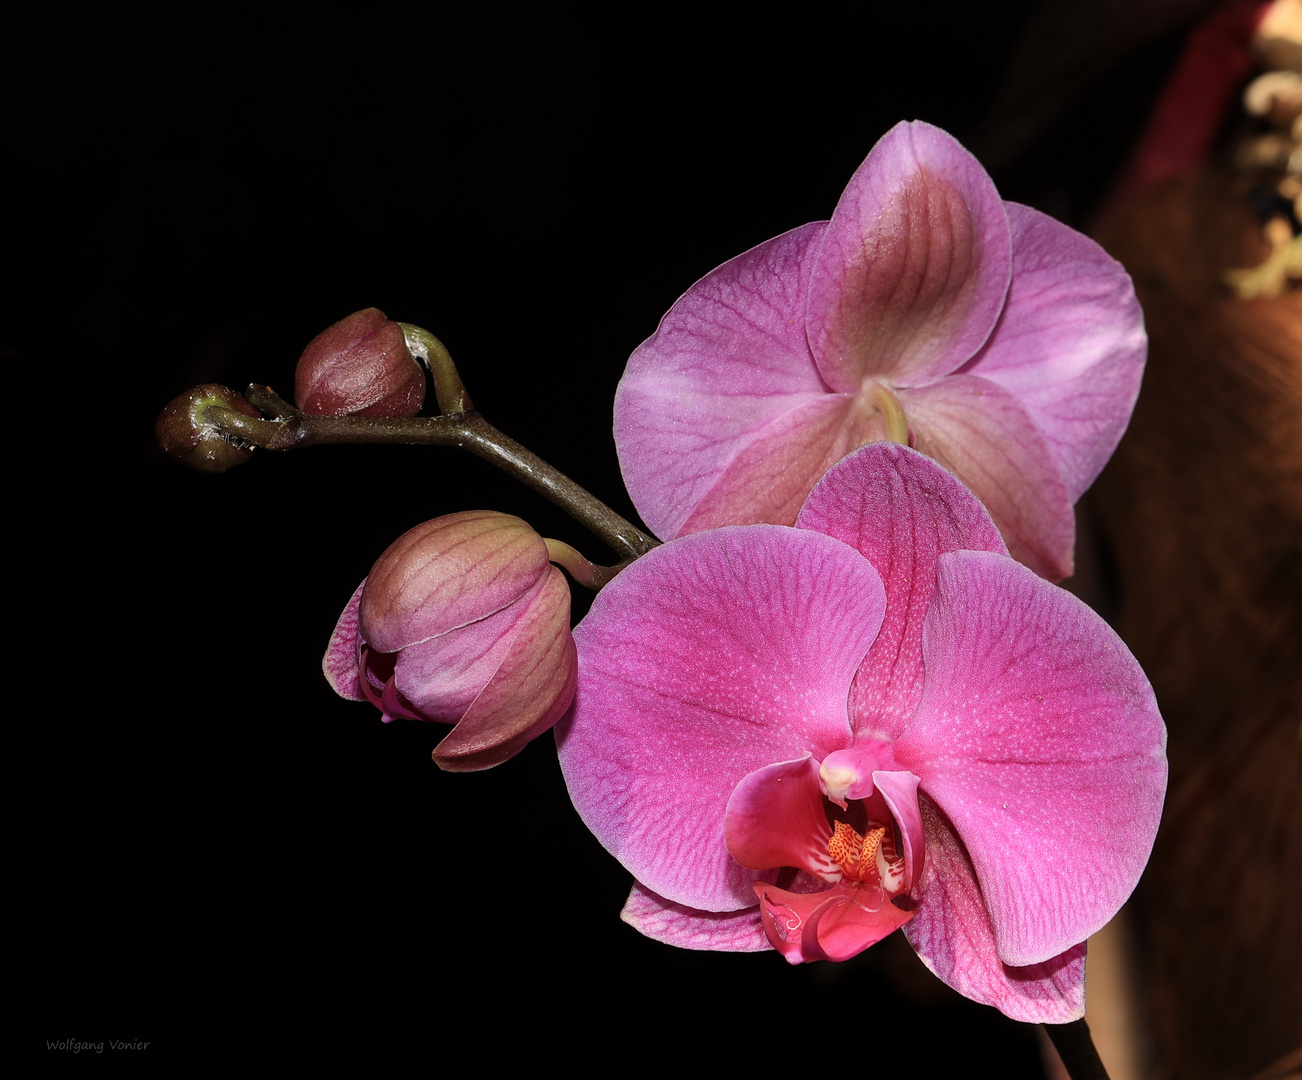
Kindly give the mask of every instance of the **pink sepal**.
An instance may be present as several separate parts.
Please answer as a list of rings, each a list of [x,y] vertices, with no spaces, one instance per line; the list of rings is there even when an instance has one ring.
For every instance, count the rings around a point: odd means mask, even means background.
[[[849,182],[830,220],[808,285],[807,332],[821,374],[835,391],[856,393],[866,377],[882,377],[899,387],[923,384],[950,374],[975,354],[995,327],[1010,283],[1012,263],[1008,218],[993,183],[975,158],[946,132],[923,122],[900,122],[880,139]]]
[[[474,771],[490,768],[515,755],[530,741],[554,726],[569,707],[577,684],[577,652],[569,629],[570,591],[562,572],[550,566],[538,596],[531,598],[511,646],[497,673],[465,712],[452,731],[433,751],[433,760],[445,771]]]
[[[322,664],[324,674],[332,689],[344,699],[359,701],[366,700],[359,674],[358,615],[362,593],[366,583],[365,578],[355,591],[342,612],[332,633]]]
[[[512,516],[490,511],[469,511],[439,517],[411,529],[391,544],[372,568],[361,602],[360,621],[366,626],[367,643],[380,652],[395,653],[458,628],[471,627],[515,603],[540,580],[549,564],[545,541],[524,522]]]
[[[967,549],[1006,553],[1006,547],[988,513],[967,488],[945,469],[916,452],[892,443],[877,443],[859,449],[832,468],[809,495],[796,526],[838,538],[862,553],[881,576],[886,593],[886,612],[881,629],[854,680],[849,703],[852,729],[896,735],[912,716],[922,693],[922,627],[934,591],[937,560],[944,552]]]
[[[754,952],[768,951],[770,945],[763,928],[758,908],[751,906],[738,911],[707,912],[666,900],[636,881],[621,912],[621,919],[646,937],[676,947],[699,951]]]
[[[957,476],[986,507],[1014,557],[1048,580],[1058,581],[1072,574],[1075,526],[1072,503],[1064,476],[1046,437],[1022,402],[1006,389],[977,375],[957,374],[923,388],[901,391],[900,398],[910,417],[918,449]]]
[[[912,895],[917,905],[915,917],[903,931],[920,958],[935,975],[966,998],[995,1007],[1012,1019],[1032,1023],[1065,1023],[1083,1017],[1085,998],[1085,943],[1078,944],[1045,962],[1017,968],[1000,961],[986,904],[967,855],[948,822],[930,803],[923,799],[922,813],[927,845],[926,864]]]
[[[735,524],[767,523],[792,525],[811,489],[831,466],[857,447],[886,437],[886,429],[879,415],[865,411],[853,397],[826,394],[791,409],[756,432],[721,473],[709,491],[673,535],[684,535]]]

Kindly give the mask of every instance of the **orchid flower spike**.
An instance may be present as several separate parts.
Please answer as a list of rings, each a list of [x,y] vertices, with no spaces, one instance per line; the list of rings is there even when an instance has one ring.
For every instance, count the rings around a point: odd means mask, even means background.
[[[776,949],[792,962],[848,959],[900,927],[930,970],[959,992],[1023,1021],[1063,1023],[1083,1015],[1084,941],[1113,917],[1136,884],[1155,838],[1166,782],[1165,732],[1149,682],[1115,633],[1087,606],[1010,559],[987,511],[954,477],[914,450],[877,442],[844,459],[817,484],[792,527],[753,525],[694,534],[650,551],[606,586],[575,633],[580,675],[572,710],[556,729],[564,779],[584,823],[637,880],[622,917],[649,937],[686,948],[737,951]]]
[[[547,543],[521,519],[496,512],[478,511],[443,516],[410,530],[388,548],[353,595],[340,618],[323,661],[326,678],[341,697],[375,703],[386,722],[402,717],[457,725],[432,753],[436,764],[449,772],[485,769],[505,761],[554,724],[570,705],[576,683],[576,654],[570,630],[570,593],[562,573],[549,564]]]
[[[882,438],[914,446],[958,476],[985,503],[1014,557],[1051,581],[1071,575],[1074,537],[1073,504],[1097,476],[1126,428],[1139,388],[1147,348],[1142,318],[1128,274],[1091,240],[1033,209],[1001,200],[981,164],[946,132],[922,122],[898,124],[878,142],[846,187],[830,221],[805,225],[758,246],[704,276],[675,303],[652,336],[633,353],[615,399],[615,436],[625,483],[642,518],[662,540],[730,524],[793,524],[806,496],[826,470],[856,447]]]

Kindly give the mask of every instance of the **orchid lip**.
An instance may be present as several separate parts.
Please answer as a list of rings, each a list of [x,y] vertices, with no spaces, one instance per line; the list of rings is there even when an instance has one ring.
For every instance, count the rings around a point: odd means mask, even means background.
[[[389,723],[398,718],[418,720],[422,719],[404,700],[395,685],[396,675],[392,673],[392,665],[396,654],[377,653],[364,646],[360,650],[360,688],[367,699],[382,712],[382,722]],[[372,658],[383,658],[389,662],[389,672],[381,686],[371,664]]]
[[[808,807],[826,823],[816,836],[827,852],[820,857],[832,873],[816,874],[831,886],[818,892],[792,892],[760,880],[753,887],[760,906],[760,918],[770,943],[791,963],[849,959],[912,919],[914,912],[891,902],[905,893],[913,878],[907,860],[921,856],[920,846],[904,843],[905,831],[895,819],[883,794],[870,789],[871,798],[845,800],[839,808],[820,791],[830,774],[833,789],[848,790],[860,780],[856,770],[847,766],[820,766],[809,755],[799,763],[783,763],[787,769],[780,778],[772,774],[773,767],[753,773],[739,785],[731,852],[738,861],[755,863],[760,851],[799,850],[794,833],[809,830],[809,817],[797,811],[787,789],[770,804],[775,820],[759,823],[753,815],[782,781],[800,780],[800,774],[788,770],[791,765],[807,764],[803,789]],[[774,844],[773,835],[787,833],[785,845]],[[748,823],[760,835],[746,835]],[[806,872],[816,872],[815,866],[806,864]],[[774,781],[766,793],[764,780]]]
[[[750,870],[764,871],[785,868],[804,872],[827,886],[815,892],[783,878],[784,883],[802,891],[793,892],[764,880],[753,882],[761,919],[770,943],[794,964],[819,959],[848,959],[907,922],[913,913],[891,902],[909,891],[922,860],[922,836],[916,808],[917,778],[911,773],[880,770],[879,757],[890,758],[889,748],[859,744],[832,753],[821,763],[810,753],[751,772],[737,784],[728,802],[725,820],[726,846],[735,861]]]

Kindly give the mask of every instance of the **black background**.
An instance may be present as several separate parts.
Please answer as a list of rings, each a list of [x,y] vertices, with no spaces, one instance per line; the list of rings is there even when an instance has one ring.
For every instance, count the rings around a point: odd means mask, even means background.
[[[845,965],[790,968],[775,955],[687,954],[643,939],[617,919],[630,879],[576,820],[547,738],[491,773],[442,775],[428,758],[440,731],[419,723],[382,725],[374,709],[334,698],[319,661],[337,614],[376,556],[403,531],[435,515],[479,507],[511,511],[600,559],[608,554],[553,507],[477,460],[449,448],[331,447],[259,458],[218,478],[186,472],[152,444],[152,419],[167,400],[200,381],[267,382],[288,395],[297,353],[325,325],[369,304],[436,332],[451,349],[476,404],[490,420],[628,515],[610,432],[610,403],[625,360],[680,292],[716,264],[786,229],[829,215],[843,186],[877,138],[899,119],[928,119],[983,149],[1003,192],[1083,225],[1179,43],[1174,31],[1089,74],[1094,86],[1011,152],[996,147],[1015,106],[999,96],[1034,3],[800,5],[799,11],[686,5],[275,3],[65,6],[15,20],[7,35],[4,357],[10,372],[10,530],[24,552],[11,566],[11,670],[20,912],[14,925],[26,1044],[44,1056],[45,1040],[149,1040],[142,1063],[280,1051],[307,1059],[359,1044],[379,1063],[418,1043],[432,1066],[456,1066],[461,1047],[493,1069],[531,1064],[906,1067],[930,1077],[989,1057],[1003,1076],[1037,1075],[1035,1033],[946,991],[894,940]]]

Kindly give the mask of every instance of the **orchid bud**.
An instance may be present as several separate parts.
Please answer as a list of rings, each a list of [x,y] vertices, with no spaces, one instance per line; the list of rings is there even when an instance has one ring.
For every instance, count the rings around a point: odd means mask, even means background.
[[[295,401],[302,412],[314,415],[382,417],[413,417],[423,405],[426,387],[423,370],[410,351],[402,328],[374,307],[353,314],[316,335],[301,355],[295,373]]]
[[[442,516],[406,532],[380,557],[343,612],[322,663],[328,681],[342,697],[375,703],[386,722],[402,717],[456,725],[432,755],[445,771],[473,771],[502,763],[556,723],[573,699],[577,677],[576,652],[570,629],[570,596],[564,576],[549,563],[545,541],[519,518],[485,510]]]
[[[207,383],[198,386],[175,398],[165,406],[156,420],[155,433],[159,445],[167,455],[182,464],[201,472],[220,473],[247,460],[252,456],[253,450],[227,440],[213,421],[205,417],[206,410],[212,406],[228,408],[254,418],[260,417],[258,411],[240,394],[219,384]]]

